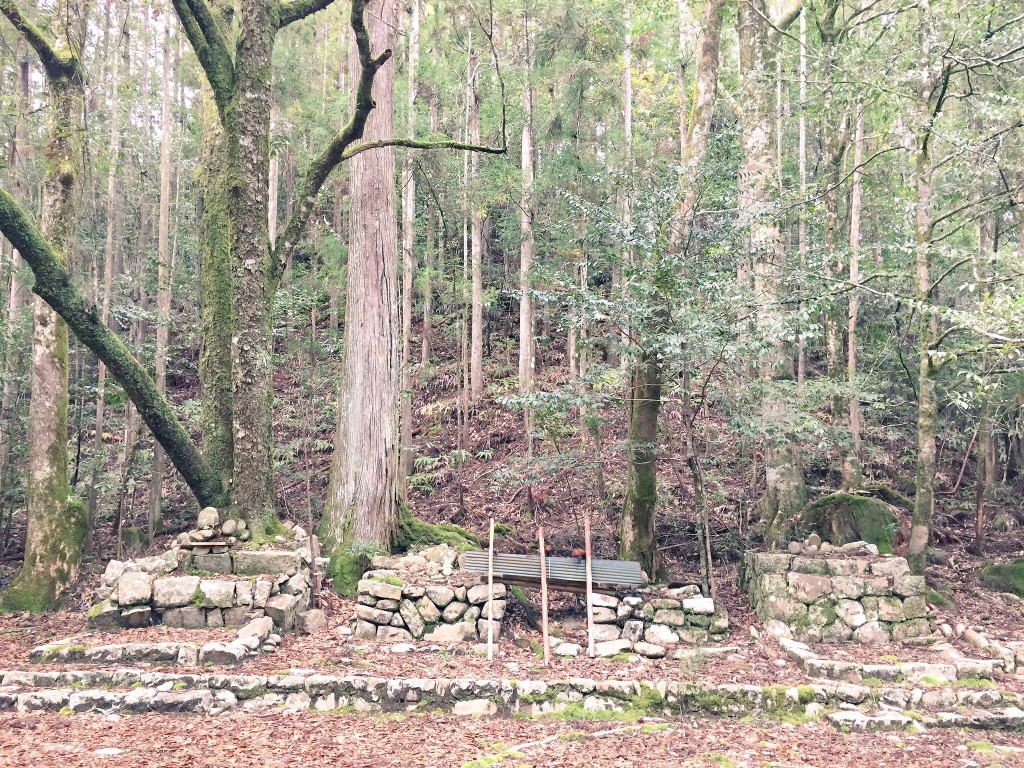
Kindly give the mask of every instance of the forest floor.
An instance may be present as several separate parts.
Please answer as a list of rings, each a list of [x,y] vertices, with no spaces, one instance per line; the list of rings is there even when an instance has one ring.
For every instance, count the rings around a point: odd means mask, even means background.
[[[666,722],[652,720],[632,725],[586,721],[470,719],[429,715],[365,717],[328,714],[271,714],[189,719],[183,729],[180,716],[65,716],[33,713],[0,715],[0,767],[29,768],[58,765],[73,768],[222,768],[229,766],[270,768],[303,767],[313,764],[366,768],[421,766],[476,768],[498,765],[520,768],[578,766],[610,767],[735,768],[754,766],[783,768],[868,765],[910,768],[955,768],[1024,765],[1024,736],[1012,734],[970,734],[950,728],[923,733],[840,734],[823,722],[800,725],[733,721],[715,718]]]

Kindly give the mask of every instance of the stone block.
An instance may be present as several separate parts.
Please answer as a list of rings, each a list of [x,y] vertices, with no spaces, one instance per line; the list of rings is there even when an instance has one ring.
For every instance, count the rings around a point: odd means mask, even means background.
[[[632,645],[630,641],[621,639],[603,641],[595,643],[595,656],[599,658],[606,658],[615,656],[628,651]]]
[[[849,577],[863,576],[867,573],[868,563],[865,559],[839,558],[830,558],[825,561],[827,565],[828,573],[834,577],[838,576]]]
[[[251,606],[253,602],[254,585],[248,581],[239,581],[235,583],[235,602],[238,606],[242,606],[247,608]]]
[[[466,603],[458,601],[451,601],[442,612],[442,617],[445,622],[450,624],[455,622],[466,612],[469,607]]]
[[[924,596],[926,593],[926,584],[924,576],[918,576],[908,573],[894,577],[892,590],[895,595],[906,597],[913,597]]]
[[[150,626],[153,619],[153,613],[149,605],[145,605],[126,608],[121,610],[120,621],[122,626],[126,628],[136,628]]]
[[[467,594],[468,602],[474,605],[478,605],[487,602],[489,596],[488,589],[488,585],[485,583],[470,588]],[[504,584],[496,583],[493,586],[494,599],[506,599],[506,588]]]
[[[594,637],[596,641],[609,641],[619,639],[621,635],[621,630],[616,624],[594,624]]]
[[[913,596],[906,598],[903,602],[903,612],[905,619],[909,620],[923,618],[927,615],[927,604],[924,596]]]
[[[229,574],[233,573],[233,564],[230,554],[193,554],[192,559],[192,567],[200,571],[223,574]]]
[[[864,594],[871,596],[882,596],[891,594],[891,588],[887,577],[872,576],[864,579]]]
[[[139,571],[124,572],[117,583],[118,603],[122,607],[148,604],[151,600],[153,592],[153,576],[147,573]]]
[[[357,639],[367,640],[376,638],[377,625],[360,619],[356,619],[353,635]]]
[[[425,588],[425,596],[439,609],[443,609],[455,599],[455,594],[453,590],[445,586],[433,585]]]
[[[200,582],[199,577],[191,576],[181,576],[177,577],[156,578],[153,583],[153,605],[157,608],[171,608],[189,606],[199,586]]]
[[[841,620],[836,620],[821,627],[821,638],[823,642],[832,643],[840,643],[849,641],[853,635],[853,629]]]
[[[712,616],[715,612],[715,607],[713,599],[708,597],[695,597],[683,600],[682,608],[688,614],[694,614]]]
[[[402,600],[402,584],[393,584],[377,579],[370,578],[359,581],[357,587],[357,591],[381,599]]]
[[[811,625],[817,627],[823,627],[835,620],[837,614],[834,606],[828,599],[824,599],[812,604],[808,608],[808,620]]]
[[[481,617],[485,619],[493,618],[495,620],[499,621],[504,619],[506,607],[506,601],[502,600],[495,600],[493,603],[493,614],[491,613],[492,605],[490,602],[484,604],[481,609]],[[613,615],[612,622],[616,621]]]
[[[857,600],[862,597],[864,593],[864,581],[863,577],[851,576],[832,576],[832,586],[834,595],[838,598]]]
[[[199,583],[199,589],[202,594],[200,601],[200,607],[209,608],[231,608],[235,603],[235,581],[204,579]]]
[[[640,641],[633,643],[632,650],[639,655],[649,658],[663,658],[666,654],[666,649],[661,645]]]
[[[593,618],[594,622],[601,623],[615,623],[618,619],[617,611],[610,608],[600,607],[596,607],[592,609]]]
[[[763,574],[783,574],[789,571],[793,558],[792,556],[780,553],[755,553],[753,559],[753,569],[756,573]]]
[[[273,620],[276,626],[284,630],[291,630],[294,626],[296,608],[299,601],[297,597],[293,595],[285,595],[282,594],[269,598],[265,607],[266,614]]]
[[[824,558],[804,557],[797,556],[793,558],[792,566],[790,570],[793,573],[824,576],[828,574],[828,567],[827,562]]]
[[[648,626],[644,634],[644,640],[649,643],[661,645],[672,644],[678,643],[680,638],[673,628],[663,624],[653,624]]]
[[[293,550],[237,550],[231,554],[234,573],[241,575],[275,574],[286,573],[300,567],[300,556],[298,552]]]
[[[212,664],[218,666],[227,666],[239,664],[247,656],[247,649],[240,643],[236,642],[224,643],[214,642],[203,645],[199,652],[199,664]]]
[[[644,621],[626,621],[623,627],[621,637],[635,643],[641,641],[644,631]]]
[[[892,627],[892,637],[894,640],[901,641],[913,638],[926,636],[931,633],[931,624],[925,619],[919,618],[895,624]]]
[[[423,638],[426,641],[440,643],[460,642],[468,640],[475,640],[477,636],[475,622],[463,621],[452,624],[443,624],[439,625],[431,631],[426,633]]]
[[[805,603],[811,603],[832,591],[832,581],[828,577],[814,574],[799,572],[790,572],[788,576],[788,582],[791,594],[798,600]]]
[[[761,605],[765,614],[764,619],[777,619],[786,622],[794,622],[806,617],[807,613],[807,606],[801,601],[789,598],[779,598],[772,596]]]
[[[441,612],[433,601],[429,597],[425,596],[417,600],[415,605],[423,621],[429,624],[437,624],[441,619]],[[495,618],[502,618],[504,613],[504,602],[500,602],[502,608],[500,617],[496,608]]]
[[[272,619],[268,617],[264,616],[249,622],[237,632],[237,638],[255,637],[262,641],[266,639],[271,633],[274,627]]]
[[[684,606],[682,600],[678,599],[670,599],[658,598],[650,601],[650,603],[656,610],[669,609],[680,609]]]
[[[591,597],[591,605],[594,607],[599,607],[613,609],[613,610],[617,608],[619,604],[619,598],[613,595],[609,595],[600,593],[593,593]]]
[[[496,642],[501,633],[502,626],[502,622],[496,619],[492,622],[487,619],[481,619],[477,621],[477,634],[480,641],[487,642],[489,627],[493,627],[493,637]]]
[[[220,520],[218,510],[213,507],[204,507],[197,516],[197,530],[210,529],[214,528],[218,525]]]
[[[853,632],[853,639],[862,644],[871,644],[885,642],[890,639],[889,633],[880,625],[878,621],[868,621]]]
[[[658,624],[663,624],[675,627],[682,627],[686,625],[686,614],[680,610],[663,609],[656,611],[653,621]]]
[[[910,568],[905,558],[891,556],[871,563],[870,567],[870,571],[873,576],[877,576],[886,577],[892,579],[896,577],[910,572]]]
[[[400,605],[400,601],[387,599],[378,600],[374,598],[367,596],[368,600],[373,601],[365,603],[365,604],[377,607],[380,610],[389,611],[393,612],[398,611]]]
[[[104,600],[92,607],[88,613],[88,627],[97,631],[107,632],[116,630],[120,628],[120,609],[109,600]]]
[[[393,617],[394,613],[363,605],[357,604],[355,608],[355,616],[360,619],[379,625],[388,625]]]
[[[281,587],[281,591],[286,594],[291,594],[298,595],[304,593],[308,590],[308,585],[304,571],[299,571],[289,578]]]
[[[403,599],[400,604],[399,613],[409,631],[414,638],[418,638],[423,636],[426,625],[415,604],[410,599]],[[367,609],[376,611],[378,609]]]
[[[254,608],[263,609],[272,592],[273,585],[269,580],[261,579],[256,581],[253,591],[253,600],[252,604]]]
[[[480,605],[471,605],[462,616],[462,621],[475,622],[482,614]]]
[[[863,607],[861,603],[851,600],[844,600],[838,602],[835,606],[835,612],[839,619],[851,629],[855,629],[865,624],[868,620]]]
[[[206,609],[206,622],[208,627],[217,628],[225,626],[225,623],[222,610],[218,608]]]
[[[327,617],[323,610],[317,609],[312,609],[296,615],[296,629],[299,633],[308,634],[314,634],[324,630],[328,627]]]
[[[878,617],[881,621],[890,622],[899,622],[904,620],[905,616],[903,604],[898,597],[878,597]]]

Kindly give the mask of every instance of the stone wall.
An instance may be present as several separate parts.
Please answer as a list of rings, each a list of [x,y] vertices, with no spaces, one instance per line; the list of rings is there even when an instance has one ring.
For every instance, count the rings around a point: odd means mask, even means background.
[[[190,555],[183,550],[173,549],[163,555],[134,561],[109,561],[96,596],[101,599],[89,612],[89,627],[99,630],[140,627],[160,623],[168,626],[190,628],[240,626],[265,615],[282,631],[294,630],[297,618],[309,608],[311,579],[299,550],[235,550],[226,553]]]
[[[665,656],[669,647],[681,644],[700,645],[724,640],[729,628],[728,618],[724,611],[717,610],[712,599],[702,597],[696,585],[662,591],[651,588],[619,597],[614,595],[595,593],[593,597],[596,642],[600,647],[596,649],[599,657],[632,651],[641,655],[656,658]],[[573,656],[579,652],[578,647],[561,644],[554,648],[556,655]]]
[[[829,553],[800,555],[747,552],[740,574],[740,585],[749,596],[755,611],[773,634],[800,641],[837,643],[851,640],[862,643],[906,640],[931,634],[933,628],[928,616],[924,577],[911,575],[906,559],[892,556],[863,556],[832,549]]]

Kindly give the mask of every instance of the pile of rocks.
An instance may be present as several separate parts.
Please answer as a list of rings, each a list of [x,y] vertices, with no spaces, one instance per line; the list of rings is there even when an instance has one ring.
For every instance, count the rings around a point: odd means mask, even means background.
[[[493,619],[493,638],[500,637],[506,606],[506,586],[495,582],[493,605],[488,598],[488,586],[476,575],[456,571],[457,551],[444,543],[421,551],[401,556],[372,558],[373,570],[367,571],[357,586],[357,602],[352,630],[356,638],[398,642],[420,639],[435,642],[484,641],[488,638],[489,621]]]
[[[839,546],[834,545],[827,541],[823,541],[818,534],[812,534],[803,541],[790,541],[787,547],[789,554],[795,555],[806,554],[810,555],[817,554],[825,554],[839,552],[845,554],[873,556],[879,556],[879,550],[877,545],[861,541],[852,542]]]
[[[250,541],[251,535],[244,520],[228,519],[221,522],[219,511],[213,507],[206,507],[199,512],[195,528],[179,535],[175,545],[184,549],[191,549],[193,554],[200,555],[225,553],[238,542]]]
[[[805,642],[847,642],[873,643],[894,640],[901,641],[931,635],[933,630],[925,597],[926,588],[924,577],[911,575],[906,559],[892,556],[850,556],[847,551],[799,555],[747,552],[740,574],[740,585],[750,597],[754,610],[772,634]]]
[[[716,609],[713,599],[700,596],[700,587],[689,585],[684,587],[662,591],[650,588],[621,597],[594,593],[592,599],[597,656],[614,656],[622,653],[631,652],[651,658],[660,658],[666,656],[671,647],[681,644],[700,645],[724,640],[729,628],[728,617],[724,610]],[[576,657],[583,650],[579,644],[559,643],[553,649],[557,656]]]

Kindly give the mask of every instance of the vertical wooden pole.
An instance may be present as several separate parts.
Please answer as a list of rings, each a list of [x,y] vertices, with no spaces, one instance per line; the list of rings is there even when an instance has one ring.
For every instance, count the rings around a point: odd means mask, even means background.
[[[489,524],[488,574],[488,617],[487,655],[488,661],[493,661],[493,618],[494,582],[493,577],[494,573],[493,569],[494,565],[494,532],[495,528],[493,515]]]
[[[585,552],[586,590],[586,606],[588,641],[588,656],[595,657],[595,644],[592,599],[593,595],[591,537],[590,514],[589,509],[585,512],[584,523]]]
[[[316,609],[321,608],[320,581],[317,560],[319,553],[319,544],[316,534],[310,534],[310,569],[311,591],[311,607]]]
[[[542,620],[542,637],[544,652],[544,662],[545,666],[550,666],[550,654],[548,620],[548,597],[546,563],[546,553],[544,537],[543,526],[537,526],[540,562],[541,598]]]

